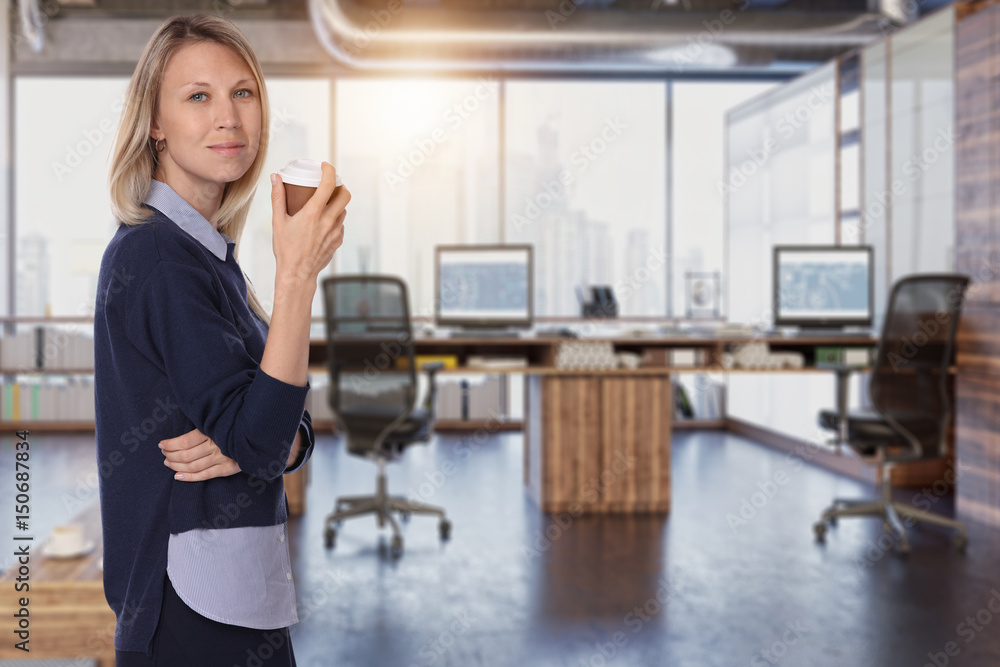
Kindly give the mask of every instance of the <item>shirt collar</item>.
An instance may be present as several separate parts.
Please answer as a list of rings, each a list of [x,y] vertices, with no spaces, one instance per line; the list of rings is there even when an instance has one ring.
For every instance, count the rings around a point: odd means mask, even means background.
[[[166,183],[153,179],[143,202],[155,208],[200,243],[222,262],[227,260],[228,244],[235,243],[230,237],[219,231],[200,213]]]

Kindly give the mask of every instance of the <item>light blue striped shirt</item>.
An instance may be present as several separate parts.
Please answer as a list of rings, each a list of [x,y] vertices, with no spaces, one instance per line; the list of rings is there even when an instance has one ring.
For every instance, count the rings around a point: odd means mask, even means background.
[[[274,629],[289,626],[298,622],[294,582],[291,571],[286,522],[275,526],[256,526],[221,529],[196,529],[169,536],[167,573],[180,598],[193,610],[210,619],[228,624],[257,629]],[[216,228],[167,184],[153,179],[145,203],[160,211],[223,262],[227,259],[228,244],[235,242]]]

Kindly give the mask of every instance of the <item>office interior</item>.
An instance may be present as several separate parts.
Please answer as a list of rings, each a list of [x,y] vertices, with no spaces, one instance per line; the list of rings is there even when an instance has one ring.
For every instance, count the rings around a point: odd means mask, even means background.
[[[400,541],[370,516],[329,523],[339,497],[375,493],[377,466],[351,450],[331,402],[323,289],[314,300],[308,409],[316,425],[316,447],[306,472],[288,478],[290,548],[301,619],[291,632],[298,665],[807,666],[1000,665],[1000,411],[998,248],[1000,2],[641,0],[441,3],[398,0],[1,0],[6,48],[0,50],[0,211],[0,399],[5,544],[15,545],[16,443],[30,442],[32,571],[39,584],[31,655],[13,648],[15,550],[2,558],[3,660],[51,659],[56,664],[113,666],[114,615],[103,601],[98,486],[113,467],[95,457],[92,320],[101,255],[116,226],[106,200],[107,161],[128,80],[148,37],[167,16],[205,11],[231,19],[249,36],[265,73],[272,111],[265,177],[297,157],[330,161],[352,191],[344,243],[322,277],[394,276],[405,284],[421,398],[431,389],[421,365],[435,363],[434,432],[386,465],[389,492],[444,509],[448,524],[416,513],[400,521]],[[943,363],[940,455],[886,468],[862,457],[842,429],[820,426],[821,412],[879,411],[869,389],[894,286],[907,276],[956,273],[969,279]],[[241,241],[240,262],[266,305],[274,298],[269,183],[262,179]],[[961,530],[906,520],[901,534],[876,516],[823,520],[834,498],[875,498],[882,495],[961,522]],[[81,524],[87,537],[78,554],[44,554],[54,527]],[[456,306],[441,283],[451,260],[480,277]],[[782,276],[806,301],[787,313],[775,289]],[[952,324],[946,316],[939,332],[912,329],[913,352]],[[499,256],[516,275],[495,273]]]

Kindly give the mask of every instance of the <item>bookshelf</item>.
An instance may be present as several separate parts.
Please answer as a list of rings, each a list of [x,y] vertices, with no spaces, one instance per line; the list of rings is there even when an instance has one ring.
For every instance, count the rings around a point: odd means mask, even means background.
[[[93,336],[93,322],[91,317],[18,317],[0,319],[0,432],[12,432],[22,429],[62,432],[86,432],[94,429]]]
[[[634,369],[572,370],[555,367],[555,349],[567,339],[536,337],[501,339],[415,337],[418,354],[447,354],[456,356],[457,366],[442,371],[438,379],[446,384],[459,377],[508,378],[496,409],[490,401],[465,414],[446,411],[438,415],[438,431],[507,431],[523,429],[523,420],[510,407],[522,404],[523,396],[510,390],[511,379],[526,375],[548,377],[656,377],[665,375],[741,375],[747,373],[829,373],[811,366],[808,351],[805,367],[776,369],[724,367],[719,363],[727,349],[750,341],[766,343],[775,349],[807,350],[819,345],[862,346],[874,344],[869,337],[797,340],[793,339],[714,335],[645,335],[586,339],[611,341],[616,351],[666,354],[663,363]],[[0,433],[11,433],[20,429],[49,432],[93,432],[93,358],[92,317],[54,317],[50,318],[0,318]],[[319,337],[321,320],[315,318],[310,349],[310,391],[306,406],[317,431],[333,432],[335,423],[327,402],[327,370],[324,364],[326,340]],[[674,419],[675,428],[717,428],[726,426],[724,409],[719,418]],[[670,350],[697,350],[696,365],[673,366]],[[482,363],[479,359],[506,356],[523,358],[524,366],[498,367]],[[60,393],[74,394],[72,399],[58,397]],[[14,412],[15,385],[19,407]]]

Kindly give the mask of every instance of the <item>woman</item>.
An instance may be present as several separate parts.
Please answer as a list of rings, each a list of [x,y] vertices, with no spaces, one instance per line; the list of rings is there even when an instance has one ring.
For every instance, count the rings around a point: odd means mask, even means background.
[[[102,258],[95,320],[97,455],[103,471],[100,485],[106,598],[117,616],[115,639],[117,665],[233,665],[257,661],[267,665],[295,665],[287,628],[298,620],[288,552],[283,474],[298,469],[309,457],[315,438],[305,409],[310,315],[318,276],[342,242],[349,193],[342,187],[330,201],[336,178],[334,168],[324,162],[322,181],[314,197],[295,216],[287,216],[283,184],[272,174],[272,243],[276,260],[274,312],[269,316],[237,263],[239,241],[268,149],[269,105],[260,66],[245,37],[232,23],[212,15],[170,18],[159,27],[144,50],[129,85],[112,154],[109,182],[111,205],[119,225]]]

